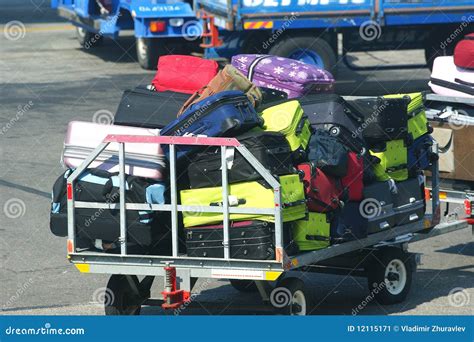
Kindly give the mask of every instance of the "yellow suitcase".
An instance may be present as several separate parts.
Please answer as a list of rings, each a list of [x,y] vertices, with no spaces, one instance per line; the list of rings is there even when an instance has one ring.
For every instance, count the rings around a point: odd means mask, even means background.
[[[305,217],[307,209],[305,201],[304,187],[299,174],[279,176],[283,209],[282,214],[284,222],[294,221]],[[229,196],[233,196],[239,203],[236,207],[243,208],[275,208],[273,189],[264,185],[260,182],[255,181],[253,182],[247,182],[237,183],[229,185]],[[219,205],[222,201],[222,187],[206,188],[183,190],[180,192],[182,205],[199,206]],[[218,223],[223,221],[223,215],[219,213],[189,212],[183,212],[183,222],[185,227],[191,227]],[[259,220],[273,222],[275,218],[270,215],[250,214],[230,214],[230,221]]]
[[[330,245],[330,223],[326,214],[323,213],[309,212],[308,216],[304,219],[295,222],[293,228],[293,239],[298,246],[300,251],[304,251],[315,250],[325,248]]]

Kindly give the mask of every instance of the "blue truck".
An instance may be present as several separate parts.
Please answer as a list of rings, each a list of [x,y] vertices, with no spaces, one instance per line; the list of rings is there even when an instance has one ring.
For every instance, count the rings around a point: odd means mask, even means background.
[[[298,59],[335,71],[338,61],[346,61],[347,52],[385,50],[425,49],[427,65],[431,66],[435,57],[452,53],[455,43],[468,33],[473,31],[474,13],[474,1],[470,0],[447,1],[443,0],[194,0],[194,7],[197,17],[203,20],[204,36],[204,46],[208,57],[227,57],[236,53],[265,53]],[[393,64],[403,62],[403,55],[401,52],[398,59]]]
[[[89,48],[99,44],[103,37],[117,38],[121,30],[133,29],[136,37],[137,58],[142,68],[155,69],[159,55],[174,53],[188,53],[205,47],[205,56],[209,58],[228,58],[237,53],[265,53],[298,59],[336,72],[340,60],[350,66],[346,58],[348,52],[387,50],[424,49],[427,63],[430,68],[435,57],[452,53],[455,43],[468,33],[473,31],[474,11],[474,0],[447,1],[443,0],[193,0],[52,0],[52,6],[58,10],[59,15],[73,23],[77,28],[77,37],[82,47]],[[399,65],[403,58],[401,53],[399,60],[393,63]]]
[[[51,6],[57,9],[58,14],[76,26],[76,35],[81,46],[88,49],[100,44],[104,37],[117,38],[122,30],[134,30],[136,41],[137,58],[140,65],[147,70],[156,68],[157,60],[160,55],[172,53],[186,53],[199,46],[202,30],[200,21],[196,20],[191,1],[149,0],[52,0]]]

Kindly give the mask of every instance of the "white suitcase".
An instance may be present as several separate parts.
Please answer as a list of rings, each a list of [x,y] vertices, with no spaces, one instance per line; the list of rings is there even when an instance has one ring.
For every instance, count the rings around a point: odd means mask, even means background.
[[[435,59],[429,84],[433,92],[440,95],[464,97],[474,98],[474,70],[463,69],[458,67],[454,63],[454,58],[451,56],[442,56]]]
[[[77,121],[73,121],[69,123],[65,140],[62,161],[64,165],[70,168],[77,168],[104,139],[108,135],[112,134],[123,135],[154,136],[159,136],[159,130],[133,127],[126,126],[106,125]],[[130,175],[158,180],[162,180],[166,166],[165,157],[161,146],[157,144],[130,143],[125,145],[125,172]],[[89,167],[102,169],[113,173],[119,171],[118,162],[118,153],[119,147],[117,143],[111,143],[98,157]]]

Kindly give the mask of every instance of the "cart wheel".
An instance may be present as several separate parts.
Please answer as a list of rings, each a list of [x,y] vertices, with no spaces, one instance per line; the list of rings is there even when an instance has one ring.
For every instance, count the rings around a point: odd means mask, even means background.
[[[87,49],[100,45],[103,41],[103,36],[97,33],[90,32],[85,29],[81,27],[76,27],[76,37],[81,47]]]
[[[141,310],[141,304],[143,300],[140,295],[134,292],[126,276],[122,275],[112,275],[107,285],[107,291],[110,297],[109,300],[105,300],[105,314],[109,316],[118,315],[139,315]],[[140,284],[136,276],[129,276],[135,284],[138,289],[139,289]]]
[[[140,66],[144,69],[148,70],[152,70],[156,69],[158,60],[159,57],[166,54],[168,52],[163,42],[163,39],[143,38],[136,38],[136,49],[138,62]]]
[[[384,248],[372,259],[372,263],[368,268],[368,282],[369,290],[376,300],[381,304],[388,305],[403,302],[408,295],[412,281],[413,273],[415,269],[413,255],[398,248]]]
[[[232,287],[240,292],[249,293],[253,293],[258,291],[257,287],[254,281],[248,280],[232,279],[231,278],[230,283]]]
[[[279,282],[278,282],[276,287],[272,291],[270,295],[270,303],[277,311],[277,313],[287,315],[299,315],[304,316],[308,314],[311,306],[311,300],[305,289],[304,282],[297,278],[286,278]]]

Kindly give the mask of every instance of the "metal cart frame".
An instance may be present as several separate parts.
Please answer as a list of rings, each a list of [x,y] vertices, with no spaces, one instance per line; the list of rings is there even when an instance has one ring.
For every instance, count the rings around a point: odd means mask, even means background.
[[[432,170],[433,177],[432,198],[432,214],[424,216],[423,220],[370,235],[366,238],[292,256],[286,254],[283,245],[282,203],[279,183],[247,149],[234,138],[180,137],[152,137],[117,135],[109,135],[67,179],[68,221],[68,233],[67,250],[69,260],[82,272],[128,275],[130,281],[130,276],[143,275],[149,280],[155,276],[164,276],[166,280],[163,295],[168,304],[167,308],[176,308],[187,300],[192,287],[191,278],[211,278],[248,280],[255,281],[263,299],[268,301],[268,293],[261,284],[265,281],[277,281],[285,271],[301,270],[329,259],[352,252],[369,248],[399,247],[405,250],[408,242],[468,227],[466,220],[436,227],[440,221],[440,203],[438,189],[438,164],[434,163]],[[222,206],[185,206],[178,203],[176,168],[176,147],[181,145],[202,146],[220,146],[222,167]],[[125,203],[125,144],[148,143],[169,145],[171,204],[161,204]],[[234,259],[230,257],[229,231],[229,216],[235,213],[273,215],[275,223],[275,260],[248,260]],[[178,254],[178,212],[191,211],[222,213],[224,218],[223,231],[224,258],[196,258]],[[172,221],[172,256],[142,255],[128,255],[127,250],[126,210],[166,211],[171,213]],[[120,209],[120,254],[97,253],[75,250],[75,216],[74,212],[75,208]],[[80,202],[74,200],[74,183],[87,168],[110,144],[118,145],[120,192],[120,200],[119,204]],[[229,206],[228,197],[227,152],[230,149],[235,149],[246,159],[272,188],[274,193],[274,208],[241,208]],[[433,152],[437,153],[437,144],[433,148]]]

